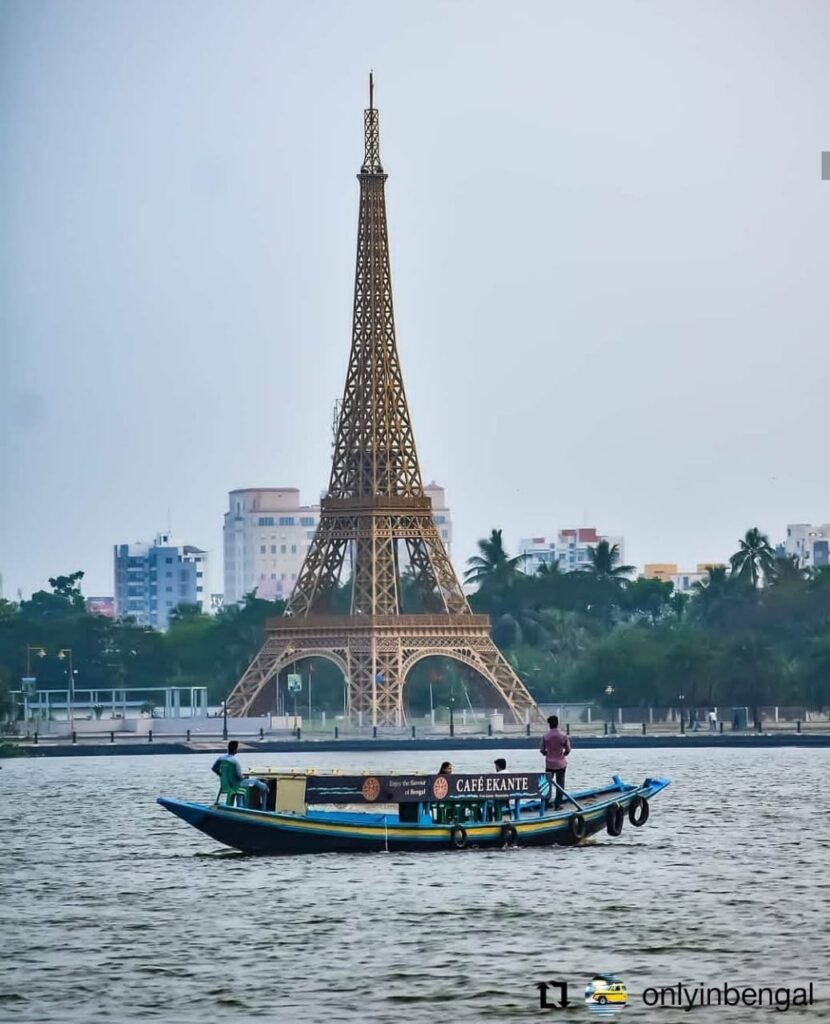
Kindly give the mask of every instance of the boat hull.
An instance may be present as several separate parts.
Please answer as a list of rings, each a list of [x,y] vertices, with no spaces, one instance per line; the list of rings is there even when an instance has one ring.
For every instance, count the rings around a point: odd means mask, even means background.
[[[592,793],[601,797],[582,810],[585,832],[579,839],[574,837],[572,820],[578,812],[574,809],[504,822],[451,824],[403,824],[386,820],[383,815],[291,815],[241,808],[185,802],[159,797],[158,804],[220,843],[249,854],[285,855],[321,853],[444,851],[457,848],[502,848],[508,840],[520,846],[571,845],[605,830],[608,807],[618,802],[626,811],[636,796],[649,798],[670,783],[664,779],[647,780],[641,787],[610,788]],[[515,836],[505,831],[508,827],[515,830]]]

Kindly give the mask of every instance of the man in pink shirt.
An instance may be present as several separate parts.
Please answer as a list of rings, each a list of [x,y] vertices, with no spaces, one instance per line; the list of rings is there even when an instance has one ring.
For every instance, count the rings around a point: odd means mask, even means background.
[[[554,799],[554,810],[558,810],[562,803],[562,792],[564,788],[567,762],[567,756],[571,751],[571,747],[569,737],[559,729],[559,718],[555,715],[550,715],[547,720],[549,727],[548,731],[543,735],[540,746],[540,752],[545,756],[546,772],[551,782],[551,788],[555,790]]]

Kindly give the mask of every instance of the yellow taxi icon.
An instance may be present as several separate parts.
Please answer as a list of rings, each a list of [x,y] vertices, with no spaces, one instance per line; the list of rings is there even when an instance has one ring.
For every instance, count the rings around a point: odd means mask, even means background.
[[[626,986],[620,981],[607,982],[597,979],[591,985],[592,990],[588,998],[592,1002],[599,1005],[614,1004],[626,1004],[628,997]]]

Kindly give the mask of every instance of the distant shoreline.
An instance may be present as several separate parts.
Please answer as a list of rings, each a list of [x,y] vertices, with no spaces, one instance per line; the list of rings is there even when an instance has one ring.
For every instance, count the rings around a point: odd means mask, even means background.
[[[534,749],[538,747],[539,737],[438,737],[434,739],[345,739],[247,741],[239,736],[241,751],[247,753],[314,753],[419,750],[441,751]],[[623,736],[571,737],[575,750],[665,748],[683,749],[712,748],[830,747],[830,732],[812,734],[790,733],[672,736]],[[212,753],[225,750],[225,743],[219,738],[195,744],[183,742],[69,743],[16,743],[17,751],[12,757],[73,757]]]

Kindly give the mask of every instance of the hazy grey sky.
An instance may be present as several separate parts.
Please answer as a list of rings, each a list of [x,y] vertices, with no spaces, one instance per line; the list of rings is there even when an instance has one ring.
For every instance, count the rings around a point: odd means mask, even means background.
[[[51,2],[6,0],[0,8],[3,199],[0,565],[7,597],[41,587],[49,575],[84,568],[87,593],[112,593],[111,545],[151,537],[172,518],[174,533],[211,550],[211,589],[221,590],[221,522],[229,488],[295,484],[310,501],[328,484],[331,409],[342,388],[349,346],[358,188],[367,70],[375,68],[387,189],[399,346],[424,476],[446,486],[455,521],[454,562],[460,568],[480,536],[500,525],[508,542],[579,523],[626,535],[628,560],[694,562],[727,557],[744,529],[756,524],[779,540],[788,521],[830,521],[826,457],[830,182],[820,182],[820,151],[830,149],[830,4],[819,2],[389,2]]]

